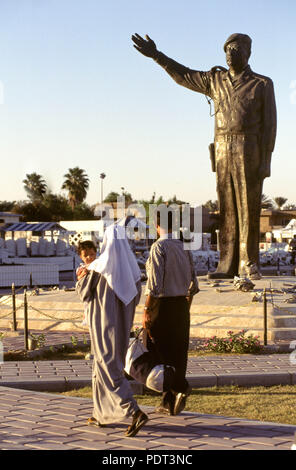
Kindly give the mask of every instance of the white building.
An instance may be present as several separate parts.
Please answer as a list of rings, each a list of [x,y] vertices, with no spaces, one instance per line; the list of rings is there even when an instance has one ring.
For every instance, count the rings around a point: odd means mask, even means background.
[[[293,239],[296,234],[296,219],[292,219],[287,225],[286,227],[278,229],[273,230],[272,232],[274,237],[280,242],[284,242],[288,243],[291,239]]]
[[[22,218],[22,215],[13,213],[11,212],[0,212],[0,226],[2,226],[9,223],[18,223],[20,219],[21,216]]]
[[[103,240],[104,233],[107,226],[114,222],[111,220],[87,220],[69,221],[60,221],[60,224],[69,231],[75,232],[76,233],[69,236],[69,245],[77,245],[80,241],[91,240],[99,247],[100,242]]]

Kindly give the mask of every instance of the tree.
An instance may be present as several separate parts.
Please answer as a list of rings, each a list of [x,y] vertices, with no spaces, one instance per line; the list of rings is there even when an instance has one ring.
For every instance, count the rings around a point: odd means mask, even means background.
[[[117,202],[117,198],[121,197],[120,196],[120,194],[116,192],[112,191],[113,192],[110,192],[104,200],[103,202],[108,203],[115,203]]]
[[[40,221],[46,222],[51,220],[51,214],[49,209],[41,202],[37,201],[33,202],[23,201],[18,201],[13,208],[13,212],[17,213],[22,214],[23,221],[33,221],[31,222]]]
[[[42,178],[42,176],[34,172],[30,174],[26,174],[26,179],[23,180],[24,186],[25,191],[27,192],[28,196],[32,203],[36,203],[38,201],[42,200],[43,197],[46,192],[47,187],[46,183]]]
[[[73,212],[68,202],[67,198],[61,195],[57,195],[50,192],[45,194],[43,201],[43,205],[48,209],[48,213],[50,218],[47,220],[51,221],[70,220],[73,218]]]
[[[165,204],[165,202],[162,196],[159,196],[157,200],[156,199],[156,194],[155,191],[152,195],[150,200],[139,200],[138,203],[142,205],[144,207],[146,214],[146,223],[149,225],[153,224],[153,217],[151,221],[149,217],[151,215],[149,209],[149,205],[156,205]]]
[[[87,220],[96,219],[98,218],[94,216],[94,212],[92,208],[88,205],[86,203],[82,203],[74,207],[72,214],[72,219],[75,220]]]
[[[34,203],[26,201],[18,201],[13,208],[13,212],[19,213],[23,215],[23,220],[26,221],[59,222],[62,220],[78,220],[95,219],[93,211],[86,203],[82,203],[75,206],[74,210],[71,209],[67,199],[63,196],[50,193],[47,193],[44,197],[42,201],[38,201]]]
[[[267,195],[263,194],[262,193],[261,202],[261,208],[264,209],[272,209],[274,208],[273,201]]]
[[[62,189],[66,189],[68,192],[68,197],[70,205],[73,211],[76,206],[83,202],[87,194],[87,190],[89,186],[89,177],[85,174],[84,170],[77,167],[68,169],[68,173],[64,175],[65,180],[62,186]]]
[[[283,210],[296,210],[296,204],[291,203],[293,204],[286,204],[283,208]]]
[[[283,197],[276,197],[275,196],[274,201],[276,205],[278,210],[282,210],[282,206],[286,203],[288,199]]]
[[[204,207],[208,209],[211,212],[217,212],[219,209],[218,201],[217,200],[213,201],[212,200],[208,200],[204,205]]]
[[[167,205],[169,206],[173,204],[181,205],[185,204],[185,201],[182,201],[177,198],[175,194],[174,196],[167,201]]]
[[[11,211],[12,211],[13,208],[16,202],[17,201],[8,201],[4,200],[6,201],[0,201],[0,212]]]
[[[123,195],[125,199],[125,206],[127,207],[134,202],[135,202],[137,201],[133,201],[132,195],[129,193],[125,191],[123,191],[122,193],[122,197]]]

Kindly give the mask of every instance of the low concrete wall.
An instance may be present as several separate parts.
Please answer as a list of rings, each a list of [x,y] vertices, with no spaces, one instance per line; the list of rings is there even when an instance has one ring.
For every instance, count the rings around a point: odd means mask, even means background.
[[[43,286],[44,285],[59,285],[59,270],[58,265],[54,264],[28,264],[26,265],[18,265],[12,266],[4,265],[6,266],[0,265],[0,287],[10,287],[13,283],[17,286],[29,286],[31,281],[33,285]]]

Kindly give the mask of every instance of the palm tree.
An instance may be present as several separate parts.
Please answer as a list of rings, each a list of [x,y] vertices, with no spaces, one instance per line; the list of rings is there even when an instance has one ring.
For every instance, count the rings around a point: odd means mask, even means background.
[[[262,193],[261,202],[261,208],[264,209],[274,209],[273,202],[267,195],[263,194]]]
[[[29,198],[33,203],[41,200],[46,192],[47,186],[45,180],[42,179],[42,176],[34,172],[30,174],[26,174],[26,179],[23,180],[25,190],[27,193]]]
[[[283,197],[276,197],[275,196],[274,201],[276,204],[278,210],[281,210],[283,205],[287,202],[288,199]]]
[[[167,201],[167,205],[169,206],[174,204],[178,205],[182,205],[187,203],[184,201],[180,201],[182,200],[177,199],[176,195],[175,195]]]
[[[85,174],[84,170],[77,167],[69,169],[67,174],[64,175],[65,180],[62,186],[62,189],[66,189],[68,191],[68,195],[69,203],[73,211],[78,204],[83,202],[87,194],[87,190],[89,186],[89,177]]]
[[[291,203],[293,204],[287,204],[282,208],[285,210],[296,210],[296,204]]]

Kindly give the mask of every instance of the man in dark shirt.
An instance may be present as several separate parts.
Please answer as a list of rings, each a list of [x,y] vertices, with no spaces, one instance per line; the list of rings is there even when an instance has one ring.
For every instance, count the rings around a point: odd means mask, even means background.
[[[215,107],[215,154],[213,167],[217,174],[217,187],[220,215],[219,243],[220,247],[220,261],[216,272],[211,274],[212,279],[248,274],[250,265],[254,273],[254,266],[258,265],[259,255],[259,228],[261,205],[262,186],[264,178],[270,176],[271,155],[274,147],[276,131],[276,109],[272,79],[253,72],[247,62],[251,52],[251,38],[244,34],[235,33],[228,38],[224,45],[224,49],[229,70],[219,67],[213,67],[208,73],[190,69],[169,58],[157,50],[155,43],[146,35],[146,40],[137,34],[132,37],[136,49],[146,56],[155,59],[177,83],[190,89],[208,96],[213,100]]]

